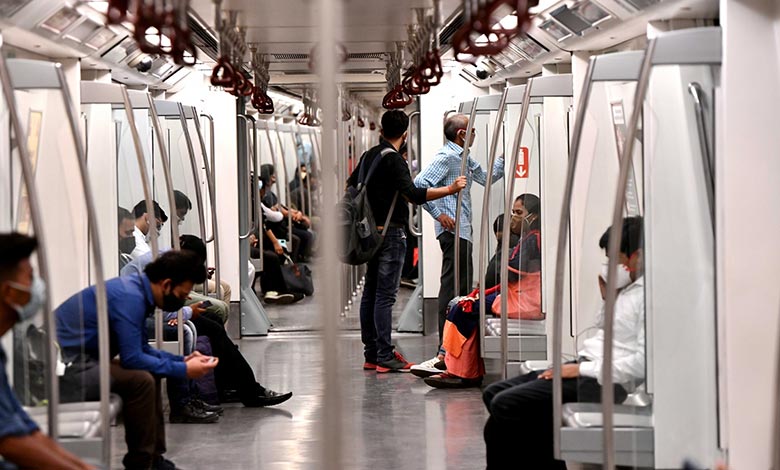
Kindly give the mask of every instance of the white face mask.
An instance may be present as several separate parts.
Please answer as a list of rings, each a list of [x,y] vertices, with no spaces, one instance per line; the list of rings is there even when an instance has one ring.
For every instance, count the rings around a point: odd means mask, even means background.
[[[616,275],[617,279],[616,288],[621,289],[627,286],[633,282],[631,279],[629,272],[623,264],[618,264],[617,269]],[[600,277],[606,281],[607,281],[608,261],[605,260],[602,265]]]
[[[13,282],[8,281],[12,287],[30,293],[30,299],[27,304],[22,306],[16,305],[11,305],[12,308],[17,311],[20,322],[26,321],[32,319],[35,315],[39,313],[45,302],[46,296],[46,286],[44,281],[36,275],[33,279],[32,283],[29,287]]]

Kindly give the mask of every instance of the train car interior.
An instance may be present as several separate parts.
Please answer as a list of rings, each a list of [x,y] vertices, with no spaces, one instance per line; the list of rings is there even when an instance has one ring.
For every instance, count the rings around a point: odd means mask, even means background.
[[[780,0],[1,0],[0,16],[0,469],[275,469],[780,470],[780,158],[776,111],[780,106]]]

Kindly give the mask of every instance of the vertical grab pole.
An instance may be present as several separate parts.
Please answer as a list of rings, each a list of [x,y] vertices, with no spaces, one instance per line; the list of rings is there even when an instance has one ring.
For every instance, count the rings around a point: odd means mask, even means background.
[[[293,242],[292,235],[292,208],[290,199],[289,182],[286,180],[284,185],[287,208],[288,216],[287,214],[288,222],[288,238],[289,248],[291,251]],[[284,149],[284,145],[279,126],[277,126],[276,132],[278,141],[280,146],[282,165],[285,175],[285,181],[289,176],[286,160],[286,153]],[[277,177],[277,188],[279,183],[280,178]]]
[[[259,271],[262,272],[264,268],[262,252],[263,244],[262,240],[263,236],[262,210],[261,203],[261,191],[259,185],[260,178],[259,174],[260,170],[259,148],[257,132],[257,120],[251,116],[246,117],[252,122],[253,144],[253,153],[252,166],[254,170],[254,175],[252,180],[255,203],[255,215],[256,225],[258,229],[258,246],[260,255],[259,259],[260,267]],[[250,279],[250,283],[254,284],[254,279]]]
[[[19,153],[22,175],[27,191],[31,221],[37,238],[43,239],[42,221],[39,200],[35,185],[35,179],[27,146],[23,144],[26,134],[23,130],[21,118],[18,113],[14,89],[4,53],[0,49],[0,79],[9,112],[11,124],[14,132]],[[49,434],[55,441],[59,439],[58,413],[59,401],[59,385],[56,373],[57,352],[50,341],[45,341],[44,347],[47,360],[46,376],[48,389],[50,397],[47,407]],[[48,254],[45,243],[39,242],[36,250],[38,262],[38,270],[42,279],[50,285],[51,278],[49,273]],[[51,295],[47,295],[43,306],[44,310],[43,322],[46,333],[49,338],[56,338],[56,334],[54,314],[51,305]],[[2,35],[0,35],[0,46],[2,43]]]
[[[585,76],[573,128],[567,174],[562,202],[560,227],[558,235],[553,310],[553,415],[554,437],[554,456],[560,459],[561,451],[562,393],[562,380],[561,375],[563,322],[562,322],[565,273],[571,206],[575,174],[579,152],[579,147],[582,134],[585,111],[588,106],[595,63],[595,58],[591,58]]]
[[[195,189],[199,220],[199,231],[201,240],[205,243],[206,235],[204,207],[201,190],[200,179],[198,173],[198,168],[191,136],[189,132],[187,119],[185,115],[185,108],[180,102],[178,104],[180,120],[182,127],[190,158],[190,163]],[[208,279],[203,283],[203,294],[208,297]],[[194,121],[198,119],[194,108],[189,108],[192,112]]]
[[[97,217],[87,165],[85,149],[81,139],[78,125],[79,119],[61,64],[54,64],[60,84],[64,106],[67,112],[68,120],[76,150],[88,217],[93,223],[87,223],[94,262],[96,300],[98,328],[98,348],[100,365],[99,372],[100,398],[102,453],[104,462],[110,462],[111,456],[110,421],[109,399],[110,391],[109,364],[110,359],[109,340],[109,323],[107,307],[107,298],[103,268],[103,260],[97,223]]]
[[[200,115],[209,120],[210,126],[210,152],[207,156],[204,137],[200,127],[200,123],[198,119],[194,120],[195,125],[202,151],[209,194],[209,199],[211,207],[212,231],[212,237],[208,240],[204,240],[205,244],[214,241],[215,286],[215,294],[217,298],[221,299],[220,289],[221,289],[219,246],[218,228],[218,220],[216,206],[215,182],[214,173],[215,169],[213,165],[215,148],[214,141],[214,122],[212,116],[205,114]]]
[[[617,273],[618,255],[622,237],[623,217],[623,209],[626,198],[625,194],[630,170],[633,164],[632,158],[635,139],[652,68],[652,59],[656,43],[654,38],[647,46],[634,97],[634,105],[620,156],[620,171],[615,198],[615,202],[608,246],[608,265],[604,320],[604,346],[601,376],[602,387],[601,396],[602,403],[604,454],[603,458],[605,470],[615,470],[614,417],[613,354],[615,304],[617,297]]]
[[[506,379],[506,367],[508,360],[508,314],[508,277],[510,236],[502,236],[501,253],[501,313],[501,339],[500,337],[502,368],[502,377]],[[520,116],[513,145],[510,167],[513,173],[516,167],[531,99],[531,92],[534,82],[531,78],[525,87]],[[511,225],[511,208],[513,204],[513,198],[516,178],[511,177],[508,182],[505,197],[503,226],[506,231]],[[519,243],[522,243],[522,236]]]
[[[454,241],[454,260],[455,264],[454,269],[454,296],[460,296],[460,243],[461,229],[460,218],[462,210],[463,199],[465,190],[458,192],[457,198],[455,218]],[[465,176],[468,167],[469,153],[471,142],[471,134],[474,127],[474,121],[476,114],[478,99],[474,98],[472,105],[463,148],[461,155],[461,169],[460,176]],[[492,167],[488,171],[492,172]]]
[[[324,303],[321,303],[321,319],[324,326],[323,332],[322,351],[324,366],[321,377],[324,384],[323,403],[324,414],[320,429],[324,437],[321,447],[320,461],[324,462],[323,470],[340,470],[344,466],[342,460],[342,431],[343,427],[340,361],[338,355],[337,347],[339,340],[339,317],[333,314],[339,306],[335,295],[329,295]],[[324,167],[330,170],[336,167],[337,149],[337,132],[338,98],[336,87],[338,61],[336,55],[336,39],[342,11],[342,0],[318,0],[321,18],[319,32],[319,42],[317,62],[321,88],[320,94],[322,111],[323,151],[322,155]],[[338,181],[331,171],[324,171],[322,186],[324,190],[322,208],[322,246],[332,248],[325,250],[321,268],[330,269],[339,264],[335,248],[339,242],[336,224],[336,210],[338,188],[342,187],[343,181]],[[325,276],[324,291],[330,293],[339,292],[339,280],[337,276]]]
[[[180,250],[178,224],[178,216],[176,210],[175,199],[173,191],[173,182],[171,173],[170,162],[164,140],[161,126],[154,102],[150,94],[147,94],[154,130],[157,135],[157,140],[161,158],[169,203],[170,207],[173,208],[171,218],[172,246],[174,250]],[[179,309],[177,313],[178,345],[179,354],[183,355],[184,344],[183,321],[182,309]]]
[[[478,263],[479,273],[479,277],[483,276],[486,270],[486,251],[489,234],[490,217],[488,217],[490,205],[490,196],[492,191],[493,179],[493,173],[492,169],[495,163],[498,145],[499,137],[501,133],[508,95],[509,87],[506,87],[502,93],[497,114],[489,151],[488,164],[489,171],[487,175],[482,208],[482,219],[480,225],[480,242]],[[486,309],[485,292],[485,287],[484,282],[479,282],[480,333],[480,338],[484,338],[485,334]],[[504,363],[502,375],[505,377],[506,365]],[[504,351],[502,342],[502,358]],[[482,348],[482,354],[484,357],[484,348]],[[507,277],[503,274],[502,278]]]
[[[411,132],[414,128],[413,123],[416,117],[418,124],[420,119],[420,111],[414,111],[409,116],[409,131],[407,141],[411,143],[407,145],[408,152],[407,163],[412,180],[414,177],[413,161],[419,152],[415,148],[415,142],[414,138],[419,138],[415,129],[415,133]],[[409,215],[408,222],[409,230],[411,235],[418,238],[422,236],[421,228],[417,225],[414,214],[414,207],[412,203],[408,203],[409,209]]]

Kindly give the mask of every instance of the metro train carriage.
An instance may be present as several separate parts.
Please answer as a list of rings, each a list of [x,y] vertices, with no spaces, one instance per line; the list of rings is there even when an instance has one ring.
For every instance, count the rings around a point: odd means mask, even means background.
[[[780,470],[780,211],[780,134],[776,126],[780,95],[780,1],[762,0],[1,0],[0,25],[0,469],[511,469],[544,470],[645,469]]]

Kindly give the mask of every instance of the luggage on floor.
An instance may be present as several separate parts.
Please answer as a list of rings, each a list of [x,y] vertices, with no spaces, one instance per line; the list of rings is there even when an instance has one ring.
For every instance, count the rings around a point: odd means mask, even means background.
[[[210,370],[207,374],[200,378],[194,380],[196,386],[201,399],[205,402],[211,405],[218,405],[220,404],[218,391],[215,378],[214,371]],[[196,343],[196,350],[205,355],[212,356],[213,354],[209,338],[205,336],[198,336]]]

